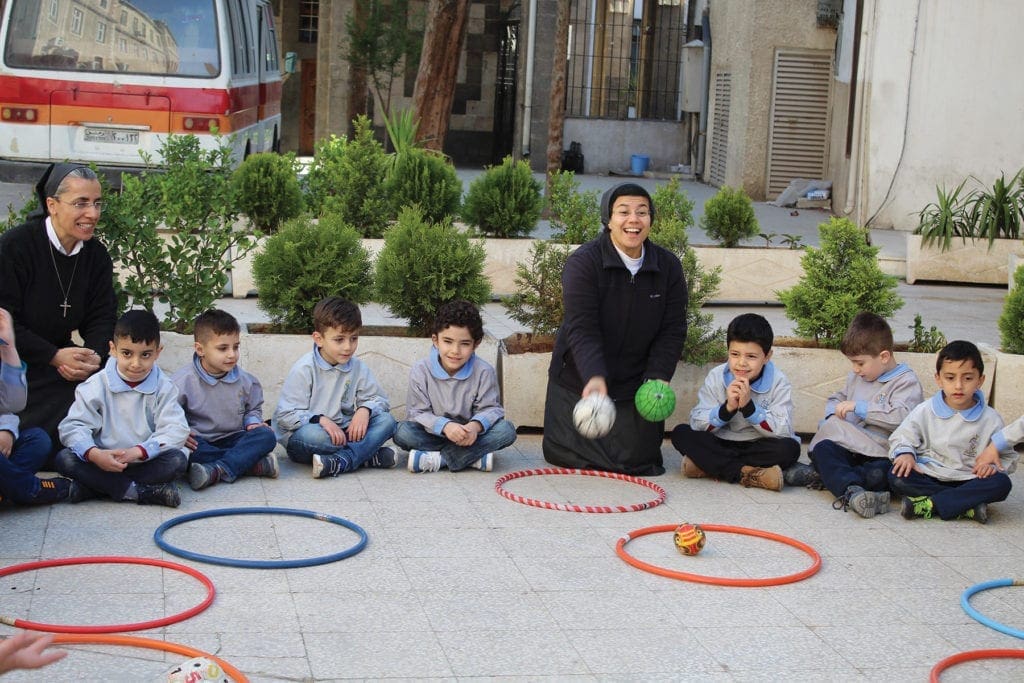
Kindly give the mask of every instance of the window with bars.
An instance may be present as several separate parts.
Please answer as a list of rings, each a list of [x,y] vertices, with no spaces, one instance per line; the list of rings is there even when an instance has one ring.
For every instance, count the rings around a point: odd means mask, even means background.
[[[566,101],[566,114],[570,116],[619,119],[677,119],[679,105],[679,82],[682,47],[686,41],[686,0],[572,0],[568,53]]]
[[[298,28],[298,41],[302,43],[316,43],[318,38],[318,26],[319,0],[300,0],[298,17],[299,21]]]

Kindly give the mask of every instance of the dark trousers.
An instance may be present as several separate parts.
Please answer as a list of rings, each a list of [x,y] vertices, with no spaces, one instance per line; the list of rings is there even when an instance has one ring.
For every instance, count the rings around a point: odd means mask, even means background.
[[[1010,476],[1001,472],[985,478],[976,478],[960,481],[944,481],[916,471],[911,471],[907,477],[899,477],[889,472],[889,483],[893,491],[906,496],[928,496],[932,499],[933,509],[944,520],[952,519],[980,504],[998,502],[1006,499],[1012,487]]]
[[[160,452],[158,456],[141,462],[132,463],[121,472],[108,472],[91,463],[83,461],[70,448],[64,448],[56,455],[56,464],[58,472],[77,481],[81,485],[95,492],[103,494],[116,501],[122,501],[131,484],[144,485],[171,482],[184,474],[189,459],[178,449],[170,449]]]
[[[852,451],[830,440],[823,440],[814,446],[810,456],[813,465],[819,473],[826,488],[836,497],[842,497],[849,486],[858,486],[871,491],[887,491],[889,487],[887,479],[892,463],[886,458],[867,457]]]
[[[741,477],[741,471],[744,466],[763,468],[777,465],[784,469],[796,464],[800,454],[800,444],[794,439],[786,437],[780,438],[767,437],[748,441],[732,441],[719,438],[713,432],[693,430],[688,424],[680,424],[672,431],[671,438],[674,447],[691,460],[709,476],[729,482],[738,482]]]
[[[51,441],[45,431],[39,428],[30,428],[21,431],[13,446],[9,458],[0,454],[0,498],[11,500],[20,504],[30,503],[39,491],[40,485],[35,473],[42,469],[51,452]]]

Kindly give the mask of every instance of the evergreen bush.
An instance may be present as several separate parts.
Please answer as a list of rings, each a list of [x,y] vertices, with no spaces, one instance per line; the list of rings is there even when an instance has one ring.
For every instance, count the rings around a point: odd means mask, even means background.
[[[533,231],[540,216],[543,205],[540,183],[534,179],[529,164],[525,161],[514,162],[511,156],[506,156],[501,165],[489,167],[485,172],[471,183],[462,207],[462,218],[469,224],[478,226],[485,235],[501,238],[526,236]]]
[[[804,274],[793,288],[778,292],[788,318],[794,321],[796,333],[803,337],[813,339],[823,346],[833,348],[838,346],[849,324],[859,311],[870,311],[887,319],[903,305],[903,300],[896,294],[897,278],[883,273],[877,263],[878,248],[869,245],[867,231],[846,219],[833,218],[819,226],[820,248],[808,248],[801,260]]]
[[[517,264],[515,281],[516,291],[502,302],[504,307],[513,320],[529,328],[534,336],[555,334],[564,316],[561,276],[571,249],[568,245],[538,240],[532,245],[529,262]]]
[[[462,185],[452,165],[440,155],[423,149],[412,148],[395,154],[394,162],[385,182],[384,187],[391,210],[391,215],[399,215],[404,208],[418,205],[424,221],[437,222],[457,215],[462,191]]]
[[[249,218],[251,224],[258,230],[265,233],[274,231],[284,221],[297,217],[303,211],[303,199],[298,177],[299,168],[293,153],[282,155],[271,153],[250,154],[235,171],[232,178],[238,209]]]
[[[709,237],[727,248],[738,246],[741,240],[757,236],[760,232],[751,201],[743,189],[735,189],[724,185],[716,194],[705,203],[700,225]]]
[[[328,215],[315,223],[308,217],[301,217],[285,222],[277,232],[266,240],[264,249],[253,258],[253,276],[259,293],[258,306],[268,313],[274,323],[290,331],[312,332],[312,310],[316,303],[327,296],[339,295],[357,303],[368,302],[372,286],[371,262],[358,231],[335,215]]]
[[[702,307],[717,293],[721,280],[721,267],[708,269],[701,265],[694,250],[689,244],[687,230],[693,223],[693,202],[684,191],[680,191],[678,178],[673,178],[667,183],[658,186],[652,197],[655,209],[655,219],[651,226],[650,240],[674,252],[682,264],[688,292],[686,316],[687,336],[681,359],[685,362],[700,365],[726,358],[725,332],[722,328],[714,326],[714,316],[704,311]]]
[[[440,305],[454,298],[461,298],[480,305],[490,297],[490,285],[483,273],[485,252],[482,246],[473,242],[465,233],[456,229],[449,218],[436,222],[428,221],[417,206],[401,210],[396,223],[385,234],[383,247],[377,258],[375,281],[376,299],[396,315],[407,319],[414,334],[428,334],[436,311]]]
[[[316,216],[334,214],[357,229],[365,237],[381,237],[392,218],[384,184],[389,162],[383,147],[373,136],[372,122],[362,114],[354,120],[354,135],[352,139],[333,136],[317,146],[307,177],[307,204]]]
[[[1024,268],[1018,267],[1014,274],[1014,287],[1006,297],[1003,310],[998,320],[1002,350],[1008,353],[1024,354]]]
[[[567,244],[581,244],[595,238],[602,229],[598,191],[579,192],[579,184],[572,171],[558,171],[550,176],[548,186],[548,204],[550,223],[552,230],[552,238]]]

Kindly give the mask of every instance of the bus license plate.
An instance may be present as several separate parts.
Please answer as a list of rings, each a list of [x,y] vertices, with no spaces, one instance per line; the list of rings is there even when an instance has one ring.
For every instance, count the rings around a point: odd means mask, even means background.
[[[122,144],[138,145],[139,139],[139,134],[137,131],[116,129],[90,128],[86,127],[84,131],[84,139],[88,142],[102,142]]]

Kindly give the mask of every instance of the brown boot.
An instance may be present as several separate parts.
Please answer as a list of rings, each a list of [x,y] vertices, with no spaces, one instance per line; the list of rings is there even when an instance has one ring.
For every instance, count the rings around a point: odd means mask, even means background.
[[[689,458],[684,456],[682,460],[682,472],[685,477],[697,479],[707,477],[706,473]]]
[[[745,487],[753,487],[776,491],[781,491],[783,487],[783,474],[781,469],[778,465],[766,468],[759,468],[750,466],[746,466],[742,468],[740,483]]]

